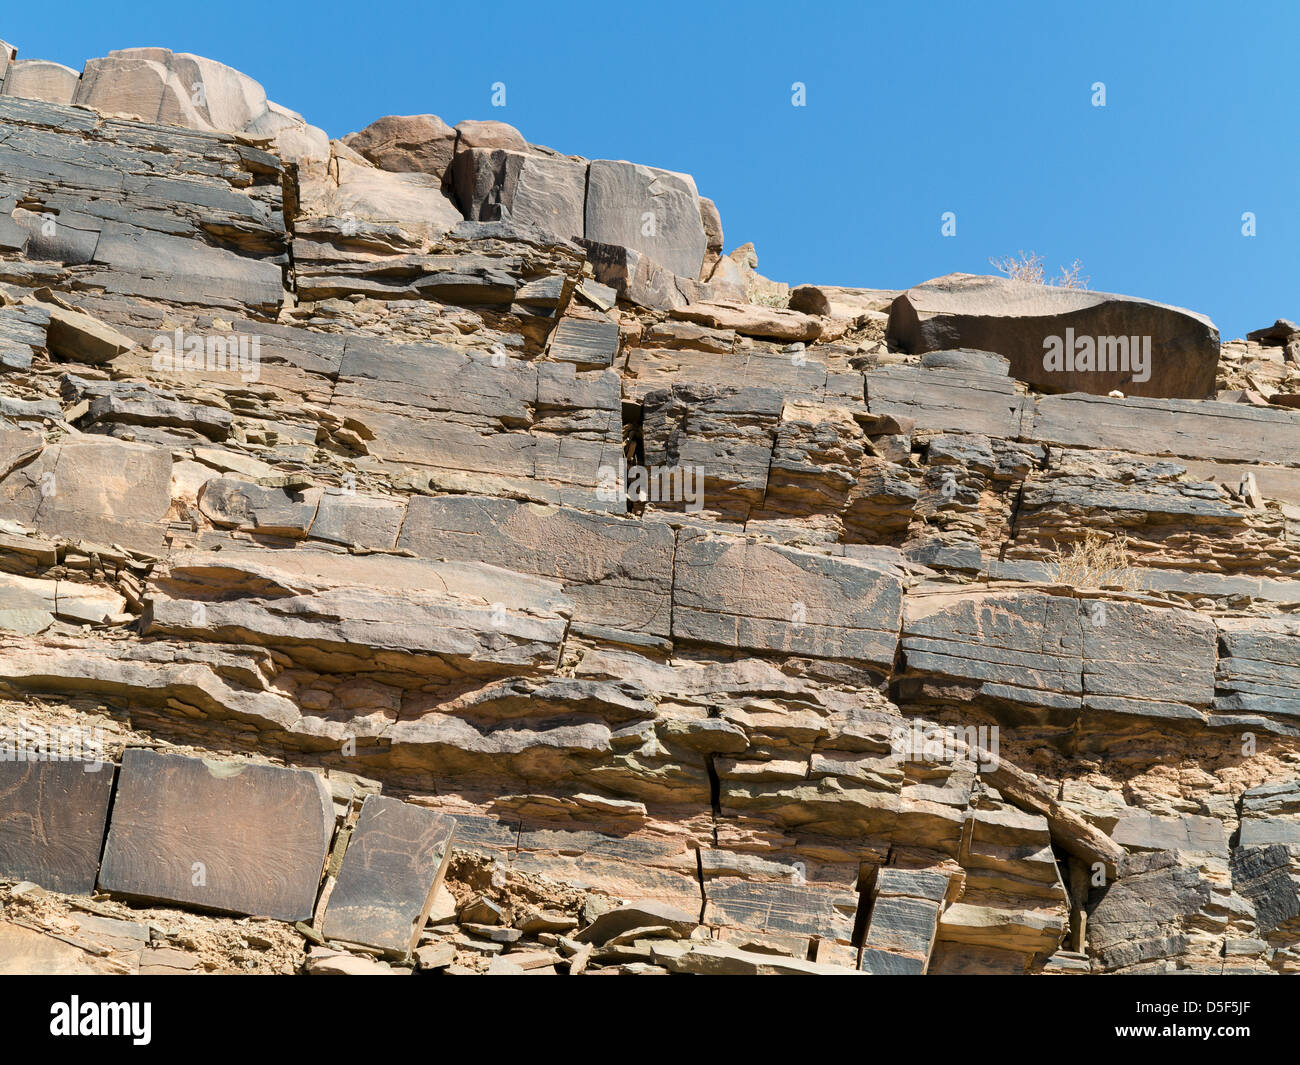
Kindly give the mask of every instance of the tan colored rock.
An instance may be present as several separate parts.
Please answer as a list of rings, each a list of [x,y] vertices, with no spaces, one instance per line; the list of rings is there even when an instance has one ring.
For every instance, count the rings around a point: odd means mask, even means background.
[[[373,166],[342,142],[334,142],[334,163],[337,173],[337,187],[327,191],[323,202],[308,204],[309,210],[317,216],[331,216],[346,226],[368,222],[394,223],[428,239],[439,238],[463,219],[460,211],[442,191],[441,178],[421,173],[393,173]]]
[[[765,306],[782,308],[786,306],[789,293],[789,285],[768,279],[757,272],[758,260],[757,252],[753,243],[747,243],[735,249],[726,256],[715,271],[714,278],[738,284],[743,290],[747,301]],[[720,279],[717,271],[724,271]]]
[[[520,132],[506,123],[494,120],[464,120],[454,128],[457,136],[455,148],[456,153],[473,148],[504,149],[523,152],[528,150],[528,143]]]
[[[48,342],[51,353],[58,358],[91,364],[106,363],[134,347],[134,342],[120,332],[88,315],[54,306],[50,308],[50,320]]]
[[[631,249],[646,256],[672,274],[692,280],[700,276],[707,247],[707,241],[698,192],[691,176],[621,161],[594,160],[587,169],[584,236],[589,241]]]
[[[76,95],[76,102],[104,113],[136,118],[149,122],[167,121],[195,128],[208,128],[210,124],[191,100],[192,90],[186,91],[177,75],[170,70],[166,62],[140,54],[123,54],[87,61]],[[161,50],[131,50],[135,52],[161,52]]]
[[[0,39],[0,92],[2,92],[5,75],[10,64],[16,57],[16,50],[13,46]]]
[[[694,303],[670,311],[672,317],[719,329],[730,329],[741,335],[775,340],[808,342],[817,339],[822,333],[823,323],[815,317],[793,310],[720,301]]]
[[[53,975],[99,975],[132,974],[139,971],[139,951],[118,956],[87,950],[58,936],[8,921],[0,921],[0,975],[16,976]]]
[[[318,947],[312,949],[305,968],[306,973],[310,975],[341,975],[348,976],[391,975],[410,975],[411,969],[392,965],[377,959]]]
[[[4,75],[3,95],[43,101],[55,104],[72,105],[77,90],[79,75],[75,70],[51,61],[33,59],[29,60],[16,60],[10,63]]]
[[[415,115],[411,116],[386,116],[377,120],[359,132],[343,137],[344,143],[383,170],[402,173],[423,173],[442,178],[451,164],[458,133],[435,115]]]

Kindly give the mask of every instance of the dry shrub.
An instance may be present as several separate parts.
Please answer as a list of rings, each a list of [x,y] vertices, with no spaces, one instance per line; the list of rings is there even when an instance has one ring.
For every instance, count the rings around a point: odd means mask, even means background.
[[[1083,540],[1069,544],[1063,551],[1059,549],[1049,556],[1049,564],[1055,568],[1054,578],[1056,582],[1078,588],[1104,588],[1115,587],[1134,592],[1143,590],[1138,574],[1129,564],[1127,538],[1123,535],[1108,537],[1102,533],[1090,530],[1086,532]]]
[[[1017,257],[1008,256],[1001,259],[990,258],[989,263],[998,271],[1011,279],[1034,284],[1045,284],[1043,257],[1032,252],[1026,254],[1023,250],[1017,253]]]
[[[1061,277],[1052,283],[1058,287],[1087,290],[1090,277],[1081,275],[1082,267],[1081,261],[1076,258],[1069,267],[1061,267]]]
[[[1008,256],[1000,259],[990,258],[989,263],[998,271],[1011,279],[1033,284],[1042,284],[1071,289],[1087,290],[1090,278],[1082,274],[1082,263],[1076,258],[1069,267],[1060,267],[1060,277],[1049,281],[1046,277],[1043,257],[1032,252],[1027,253],[1022,250],[1015,256]]]

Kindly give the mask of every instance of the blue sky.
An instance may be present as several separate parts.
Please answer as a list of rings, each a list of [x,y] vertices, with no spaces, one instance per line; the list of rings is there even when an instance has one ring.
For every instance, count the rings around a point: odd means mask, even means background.
[[[1052,270],[1078,257],[1094,288],[1176,303],[1212,316],[1226,340],[1285,316],[1300,320],[1300,145],[1295,118],[1300,100],[1300,66],[1285,57],[1300,28],[1300,5],[1293,3],[1010,3],[708,3],[661,0],[643,6],[548,3],[367,4],[318,0],[308,4],[140,2],[124,5],[65,0],[57,5],[6,5],[0,32],[26,58],[49,58],[75,67],[114,48],[154,44],[217,58],[262,81],[271,97],[339,137],[384,114],[433,112],[453,124],[468,117],[508,120],[534,142],[593,158],[623,158],[689,172],[721,209],[728,248],[753,240],[764,275],[787,281],[898,289],[951,271],[990,272],[988,257],[1036,250]],[[957,214],[957,236],[940,235],[944,211]],[[506,107],[490,106],[494,82],[506,83]],[[806,84],[806,107],[791,106],[794,82]],[[1106,83],[1106,107],[1093,107],[1091,86]],[[1241,216],[1256,215],[1257,236],[1243,237]]]

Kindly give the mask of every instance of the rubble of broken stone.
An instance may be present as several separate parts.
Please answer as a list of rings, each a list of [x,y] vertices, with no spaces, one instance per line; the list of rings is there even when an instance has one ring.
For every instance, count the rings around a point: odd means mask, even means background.
[[[129,725],[109,817],[107,791],[47,763],[0,762],[0,780],[58,797],[35,821],[80,818],[92,827],[70,870],[39,850],[27,819],[0,812],[4,954],[47,970],[188,971],[246,961],[251,919],[278,971],[1067,973],[1157,971],[1293,971],[1300,967],[1300,803],[1295,802],[1300,675],[1296,550],[1300,543],[1300,334],[1286,323],[1223,347],[1201,316],[1137,300],[956,276],[900,293],[766,283],[749,245],[724,256],[720,215],[686,174],[560,155],[499,124],[394,116],[334,143],[229,67],[152,48],[117,52],[77,73],[0,49],[0,726],[46,711],[66,726],[92,711]],[[189,778],[247,788],[220,899],[138,861],[170,845],[151,799],[192,793]],[[1156,342],[1149,382],[1042,378],[1041,338],[1085,319]],[[1060,578],[1058,554],[1098,533],[1126,537],[1133,581],[1095,588]],[[703,506],[606,491],[608,471],[637,466],[700,469]],[[938,760],[897,757],[897,734],[915,726],[995,730],[997,745]],[[369,822],[386,802],[410,832],[388,880],[357,874]],[[269,860],[257,821],[262,789],[275,796],[281,891],[268,899],[247,874]],[[657,211],[653,238],[629,223]],[[206,104],[178,92],[201,79]]]

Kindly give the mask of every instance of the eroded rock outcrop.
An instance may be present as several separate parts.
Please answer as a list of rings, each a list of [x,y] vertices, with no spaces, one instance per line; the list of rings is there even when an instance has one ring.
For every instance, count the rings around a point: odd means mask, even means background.
[[[957,277],[900,293],[767,282],[749,244],[724,255],[721,214],[685,174],[541,148],[507,124],[392,115],[335,142],[226,66],[156,48],[118,51],[77,73],[19,59],[0,44],[0,752],[0,811],[0,968],[28,971],[868,973],[1294,972],[1300,965],[1300,631],[1300,420],[1296,330],[1285,322],[1226,346],[1203,317],[1135,299]],[[1152,337],[1150,372],[1043,371],[1044,339],[1065,333]],[[112,897],[91,913],[67,900],[98,887]],[[87,749],[107,773],[82,773]]]
[[[1213,395],[1219,347],[1218,331],[1206,317],[1182,309],[1122,296],[1007,279],[956,274],[926,282],[898,296],[890,310],[889,337],[913,354],[959,347],[995,350],[1010,359],[1014,375],[1045,392],[1060,393],[1078,391],[1105,393],[1118,388],[1128,395],[1202,399]]]

